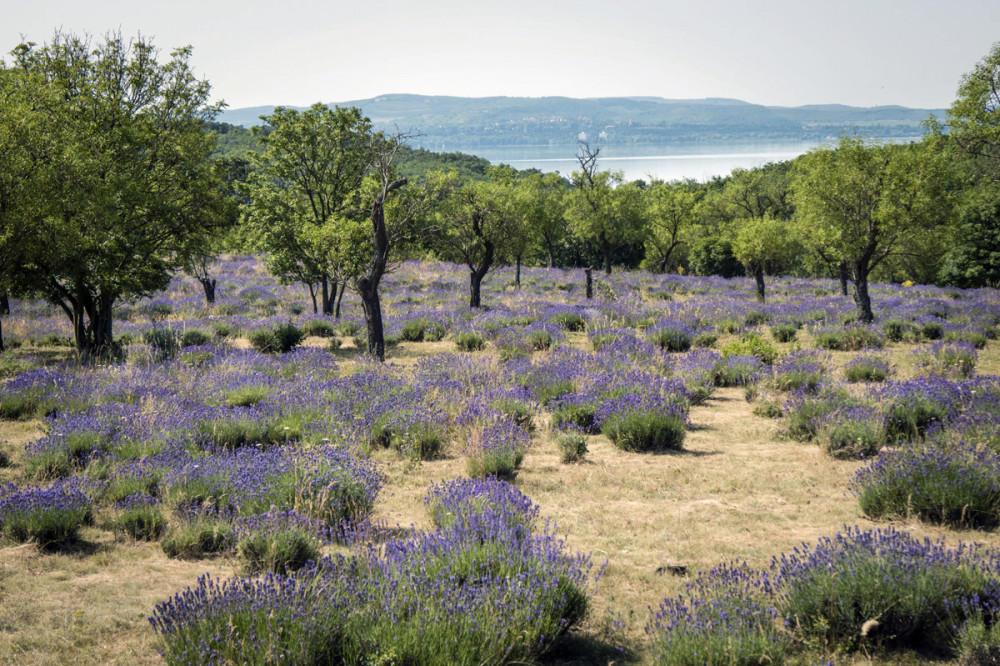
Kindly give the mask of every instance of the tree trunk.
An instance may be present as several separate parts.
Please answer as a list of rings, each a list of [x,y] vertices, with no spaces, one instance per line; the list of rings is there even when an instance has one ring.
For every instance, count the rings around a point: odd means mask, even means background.
[[[757,266],[752,269],[751,273],[755,280],[758,301],[765,302],[765,278],[763,266]]]
[[[518,290],[521,286],[521,265],[522,261],[520,255],[516,257],[515,266],[515,279],[514,283]]]
[[[9,297],[8,293],[4,292],[5,293],[0,294],[0,315],[10,315],[10,308]]]
[[[325,315],[331,315],[333,311],[333,298],[331,298],[328,279],[325,275],[321,280],[320,284],[321,288],[322,306],[322,313]],[[336,280],[333,284],[334,290],[333,296],[335,299],[337,283]]]
[[[868,290],[868,276],[867,267],[856,263],[853,267],[854,295],[854,299],[858,309],[860,321],[866,324],[871,323],[874,318],[871,305],[871,301]]]
[[[74,306],[73,311],[74,335],[77,348],[80,353],[88,358],[94,359],[114,353],[115,347],[113,336],[113,304],[99,297],[96,302],[88,297],[78,299],[86,303],[81,307]]]
[[[0,353],[3,353],[5,350],[3,338],[2,321],[2,316],[0,316]]]
[[[365,272],[355,283],[361,299],[368,337],[368,353],[380,362],[385,362],[384,330],[378,289],[380,281],[386,270],[390,248],[390,242],[385,223],[384,210],[384,199],[394,190],[407,184],[406,178],[390,182],[383,181],[383,189],[374,199],[371,212],[372,232],[372,257]]]
[[[593,299],[593,277],[592,273],[593,269],[588,267],[589,268],[585,268],[586,289],[585,291],[587,299]]]
[[[482,280],[485,275],[485,271],[472,270],[474,271],[470,271],[470,308],[481,308],[481,284]]]
[[[198,278],[203,287],[206,299],[207,305],[213,305],[215,302],[216,279],[202,278]]]
[[[378,291],[378,283],[365,279],[359,284],[359,288],[366,325],[368,348],[368,354],[382,362],[385,358],[384,329]]]
[[[306,286],[308,286],[312,302],[313,308],[313,313],[316,314],[318,313],[318,310],[315,285],[310,283]]]
[[[548,257],[548,268],[551,269],[555,267],[555,254],[554,249],[550,246],[547,251]]]
[[[339,319],[341,315],[341,305],[343,297],[347,287],[346,281],[341,283],[340,290],[339,294],[336,301],[335,313],[335,317]]]
[[[602,247],[602,254],[604,262],[604,270],[606,275],[610,276],[612,273],[612,249],[608,246]]]
[[[846,262],[840,262],[838,266],[838,274],[842,296],[848,296],[848,268]]]

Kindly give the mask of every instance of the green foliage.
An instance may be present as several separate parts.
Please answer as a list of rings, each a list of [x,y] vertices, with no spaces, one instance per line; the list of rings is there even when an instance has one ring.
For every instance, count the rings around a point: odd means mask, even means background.
[[[631,411],[613,415],[602,423],[601,432],[609,437],[614,444],[623,450],[636,452],[678,450],[682,449],[686,431],[683,418],[654,411]]]
[[[209,158],[214,140],[204,125],[220,108],[207,105],[211,87],[190,70],[191,48],[176,49],[167,63],[157,62],[157,49],[142,36],[130,41],[112,32],[100,44],[59,31],[47,45],[24,44],[15,49],[12,65],[0,70],[0,136],[4,136],[4,168],[0,176],[3,199],[0,252],[4,259],[0,277],[16,292],[38,294],[58,306],[73,320],[76,343],[81,352],[97,356],[113,348],[113,307],[120,298],[139,298],[166,288],[173,271],[184,266],[195,240],[213,233],[228,211],[218,171]]]
[[[371,123],[357,108],[331,108],[318,103],[302,112],[280,106],[264,119],[271,128],[266,134],[255,127],[263,151],[251,155],[252,170],[243,190],[251,202],[246,211],[247,230],[257,248],[266,253],[270,271],[285,282],[299,281],[311,285],[336,283],[336,276],[358,274],[365,258],[362,253],[368,232],[363,219],[351,212],[359,206],[360,190],[369,166]]]
[[[780,323],[771,326],[771,333],[775,340],[779,342],[790,342],[795,339],[798,331],[798,326],[791,323]]]
[[[212,335],[200,329],[187,329],[180,337],[180,347],[199,346],[208,344],[212,339]]]
[[[233,539],[232,526],[227,522],[204,519],[196,519],[190,522],[183,523],[172,529],[163,539],[160,544],[163,551],[169,558],[186,559],[197,559],[205,556],[222,552],[231,547]]]
[[[303,334],[307,336],[327,338],[333,337],[336,333],[335,326],[331,321],[323,319],[310,319],[305,322],[302,327]]]
[[[629,244],[641,242],[645,237],[646,215],[641,190],[633,184],[623,182],[623,172],[600,171],[598,167],[599,148],[591,149],[586,142],[582,142],[577,158],[581,169],[573,172],[572,179],[574,187],[568,195],[567,212],[571,230],[579,238],[595,247],[603,259],[605,272],[610,273],[613,252]]]
[[[715,275],[727,278],[736,277],[742,273],[741,267],[734,254],[732,243],[728,240],[723,238],[710,236],[700,239],[693,244],[689,256],[689,261],[691,272],[696,275],[703,276]]]
[[[594,421],[596,413],[596,406],[591,403],[566,403],[560,405],[552,412],[552,428],[560,428],[567,425],[571,425],[584,431],[591,431],[594,425]]]
[[[474,332],[468,331],[458,333],[455,337],[455,342],[458,349],[465,352],[480,351],[485,348],[486,341],[482,336]]]
[[[770,343],[757,333],[745,333],[738,340],[728,343],[721,351],[723,357],[727,358],[731,356],[745,355],[754,356],[766,365],[772,365],[779,355],[779,351]]]
[[[235,547],[236,558],[243,573],[252,575],[268,571],[287,575],[302,568],[307,562],[318,560],[321,554],[318,545],[318,540],[314,535],[300,528],[290,527],[276,531],[268,530],[253,533],[239,538]]]
[[[965,288],[988,287],[997,288],[1000,284],[1000,186],[992,184],[978,186],[965,194],[965,199],[959,207],[955,227],[938,277],[941,283]]]
[[[818,434],[818,438],[825,451],[833,457],[839,459],[861,459],[870,458],[878,454],[885,440],[885,433],[880,425],[869,421],[845,421],[824,427]]]
[[[963,76],[957,92],[957,98],[949,110],[947,124],[951,135],[965,151],[982,159],[993,174],[1000,170],[1000,120],[997,113],[998,93],[1000,89],[1000,44],[994,44],[988,54],[969,72]]]
[[[112,519],[111,526],[116,535],[121,535],[134,540],[144,540],[148,541],[157,540],[166,528],[167,522],[160,509],[154,505],[141,505],[135,507],[131,507],[123,510]]]
[[[263,353],[286,353],[292,351],[302,341],[305,336],[301,330],[289,321],[285,324],[279,325],[272,329],[258,329],[250,333],[248,337],[249,341],[254,348]]]
[[[586,438],[583,434],[570,432],[567,432],[559,434],[556,438],[556,445],[560,455],[561,462],[565,464],[579,462],[583,460],[588,451]]]

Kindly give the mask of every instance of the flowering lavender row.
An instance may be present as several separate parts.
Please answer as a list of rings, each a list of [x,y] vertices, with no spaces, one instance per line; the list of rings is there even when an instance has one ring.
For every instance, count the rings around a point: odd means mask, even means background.
[[[584,617],[596,578],[587,556],[571,554],[549,528],[538,531],[532,527],[538,509],[518,491],[499,480],[458,480],[431,488],[427,501],[434,507],[462,512],[434,532],[416,532],[378,547],[358,541],[351,556],[327,557],[291,576],[267,574],[262,578],[219,580],[204,576],[195,586],[157,605],[150,622],[160,637],[164,656],[169,664],[252,663],[277,660],[286,663],[371,663],[372,655],[385,655],[406,664],[469,664],[513,662],[530,659],[545,651],[557,636]]]
[[[917,648],[946,653],[955,651],[963,630],[972,624],[993,623],[1000,612],[1000,551],[963,543],[950,548],[943,541],[919,540],[896,530],[864,530],[854,527],[775,558],[768,569],[756,570],[743,563],[722,564],[690,582],[684,595],[665,599],[645,627],[658,664],[741,664],[780,663],[792,655],[799,646],[819,643],[831,651],[871,650],[886,652],[901,648]]]

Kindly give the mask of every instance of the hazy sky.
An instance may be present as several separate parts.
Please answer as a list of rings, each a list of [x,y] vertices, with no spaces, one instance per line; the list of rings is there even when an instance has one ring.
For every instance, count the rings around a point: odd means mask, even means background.
[[[0,49],[6,54],[22,40],[46,42],[55,29],[101,35],[113,28],[131,36],[141,31],[166,53],[176,46],[193,45],[195,70],[212,83],[214,95],[234,108],[270,104],[307,105],[317,101],[341,102],[391,93],[443,94],[465,96],[659,96],[671,98],[731,97],[768,105],[836,103],[864,106],[895,104],[923,108],[945,108],[953,101],[958,80],[1000,40],[1000,0],[777,0],[596,1],[502,0],[483,3],[472,0],[287,0],[280,2],[217,0],[0,0]]]

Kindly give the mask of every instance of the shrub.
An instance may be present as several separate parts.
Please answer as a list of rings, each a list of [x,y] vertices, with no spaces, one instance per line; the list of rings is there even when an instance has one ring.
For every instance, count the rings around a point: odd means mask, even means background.
[[[523,401],[512,397],[502,397],[492,401],[491,406],[520,427],[529,430],[534,429],[533,414],[531,407]]]
[[[888,443],[922,438],[933,428],[942,426],[956,413],[966,398],[961,387],[945,379],[931,377],[924,379],[916,379],[887,385],[883,393],[883,401],[888,402],[885,419],[885,430]]]
[[[685,595],[665,599],[644,628],[652,643],[652,652],[656,663],[678,666],[729,665],[749,666],[770,663],[782,663],[784,654],[789,649],[790,635],[778,628],[778,611],[774,607],[766,577],[746,565],[734,563],[715,567],[687,585]]]
[[[901,342],[909,333],[911,329],[910,324],[899,319],[892,318],[883,322],[882,327],[884,333],[887,339],[893,342]]]
[[[975,445],[962,443],[946,444],[935,441],[910,444],[884,453],[874,462],[856,473],[852,488],[864,514],[872,518],[908,518],[911,514],[924,521],[964,528],[992,528],[1000,526],[1000,458],[992,451]]]
[[[582,461],[588,451],[585,435],[581,433],[567,432],[563,432],[556,436],[556,445],[560,455],[560,461],[567,464]]]
[[[960,666],[991,666],[1000,663],[1000,623],[991,620],[988,625],[984,618],[975,616],[962,626],[959,632],[956,649],[958,653]]]
[[[209,344],[213,336],[205,331],[198,329],[187,329],[180,337],[180,347],[203,346]]]
[[[111,521],[111,527],[116,535],[121,535],[134,540],[157,540],[166,529],[167,522],[161,510],[155,504],[155,500],[147,495],[134,495],[120,500],[117,504],[118,512]]]
[[[714,372],[714,382],[716,386],[724,387],[743,386],[756,383],[762,376],[764,365],[757,356],[750,355],[730,355],[722,359],[716,364]]]
[[[693,342],[694,346],[698,347],[707,348],[714,346],[718,339],[718,334],[714,331],[701,331],[695,335]]]
[[[798,331],[798,326],[791,323],[779,323],[771,326],[771,333],[775,340],[779,342],[790,342],[795,339]]]
[[[551,333],[543,329],[537,329],[529,332],[525,337],[525,342],[533,349],[537,351],[545,351],[551,348],[553,340]]]
[[[264,572],[272,572],[286,575],[304,567],[308,562],[318,560],[321,554],[320,547],[329,540],[329,528],[321,522],[304,517],[291,510],[272,510],[267,513],[239,519],[234,526],[233,546],[236,558],[243,573],[252,575]]]
[[[845,379],[849,382],[883,382],[891,375],[891,368],[887,360],[881,356],[867,355],[861,355],[848,362],[844,368]]]
[[[351,556],[326,557],[289,577],[271,573],[255,579],[220,581],[202,577],[197,585],[156,606],[151,620],[168,663],[204,663],[207,653],[215,663],[268,663],[278,654],[282,663],[408,664],[413,665],[531,663],[561,634],[585,617],[589,603],[591,570],[588,557],[571,554],[549,529],[539,533],[523,527],[524,510],[499,498],[512,496],[487,485],[482,497],[465,485],[461,506],[467,516],[433,532],[415,532],[376,548],[358,547]]]
[[[424,318],[410,320],[405,322],[400,331],[400,339],[404,341],[413,342],[421,342],[425,340],[425,330],[433,323],[429,320]]]
[[[226,338],[233,334],[233,328],[229,323],[220,321],[211,323],[211,327],[215,336],[219,338]]]
[[[881,348],[884,344],[883,340],[874,329],[864,326],[850,326],[843,328],[827,328],[813,333],[814,341],[817,347],[831,350],[850,351],[873,348]]]
[[[33,540],[43,547],[58,547],[76,538],[79,528],[93,521],[91,502],[76,479],[60,480],[45,488],[32,487],[20,488],[11,483],[0,484],[0,535],[17,542]]]
[[[856,407],[836,411],[829,416],[826,423],[819,431],[818,438],[827,453],[838,459],[860,459],[872,457],[878,454],[885,440],[880,412],[872,408]]]
[[[754,407],[753,412],[756,416],[771,419],[776,419],[781,418],[784,414],[781,404],[777,401],[772,399],[768,399],[759,401]]]
[[[485,346],[485,339],[479,334],[472,332],[460,332],[455,337],[455,341],[457,348],[461,351],[469,352],[482,350]]]
[[[838,410],[850,408],[859,405],[859,400],[851,395],[845,390],[834,387],[830,387],[821,390],[815,394],[801,392],[794,393],[784,405],[784,412],[787,418],[788,435],[797,441],[810,441],[815,439],[820,429],[831,414]]]
[[[994,578],[998,561],[996,552],[973,546],[946,547],[943,541],[918,540],[896,530],[866,531],[855,528],[818,543],[815,547],[804,546],[792,554],[783,555],[776,563],[776,584],[784,589],[783,614],[795,633],[806,639],[845,650],[919,648],[948,652],[952,646],[955,629],[982,612],[993,612],[999,599]]]
[[[301,330],[289,321],[288,323],[279,325],[272,329],[258,329],[251,332],[248,337],[250,343],[257,350],[263,353],[288,353],[298,346],[305,336]]]
[[[959,378],[968,378],[974,374],[976,364],[978,360],[978,355],[973,344],[967,342],[953,341],[939,341],[913,350],[912,355],[915,368],[920,375]]]
[[[302,331],[305,336],[328,338],[333,337],[336,333],[335,327],[333,323],[327,319],[312,318],[305,321],[302,326]]]
[[[479,477],[494,476],[504,479],[510,479],[514,477],[527,451],[531,436],[523,429],[510,422],[501,421],[471,429],[464,451],[467,464],[467,472],[470,477]]]
[[[658,396],[625,395],[619,398],[614,398],[601,405],[595,417],[595,426],[617,446],[623,450],[636,452],[678,450],[682,449],[686,433],[687,405],[669,401]]]
[[[143,333],[143,342],[149,345],[152,349],[156,358],[163,359],[173,357],[181,347],[180,337],[177,332],[167,328],[155,327]]]
[[[826,374],[830,358],[817,355],[814,351],[797,351],[784,357],[774,365],[771,383],[778,391],[802,391],[815,394]]]
[[[560,401],[552,415],[552,427],[558,429],[569,425],[586,432],[595,432],[594,423],[597,406],[590,400],[569,399]]]
[[[755,356],[766,365],[770,365],[778,358],[779,354],[778,350],[770,343],[765,340],[757,333],[748,333],[741,336],[739,340],[731,342],[724,347],[721,352],[724,358],[732,356]]]
[[[686,352],[691,348],[694,335],[693,330],[688,326],[680,322],[667,322],[659,325],[649,331],[646,338],[648,342],[659,345],[664,350],[670,352]]]
[[[183,559],[196,559],[209,555],[223,552],[231,547],[233,537],[231,524],[227,522],[201,518],[180,525],[171,530],[160,543],[163,552],[170,558]]]

